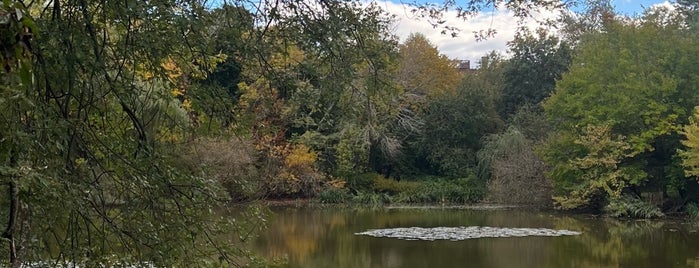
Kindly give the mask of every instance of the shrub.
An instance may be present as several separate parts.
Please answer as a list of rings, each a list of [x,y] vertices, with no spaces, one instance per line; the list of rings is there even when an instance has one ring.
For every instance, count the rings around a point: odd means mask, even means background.
[[[503,133],[487,136],[484,148],[478,153],[479,163],[479,176],[484,180],[488,180],[488,201],[511,204],[525,204],[546,206],[551,204],[551,184],[545,177],[545,164],[533,153],[535,144],[516,128],[511,127]]]
[[[273,173],[272,177],[265,186],[266,194],[272,197],[313,197],[321,190],[325,177],[316,167],[317,155],[313,150],[302,144],[288,144],[283,146],[275,146],[270,153],[270,157],[274,163],[279,163],[278,171]]]
[[[377,192],[386,193],[391,195],[400,194],[401,192],[414,190],[419,188],[420,186],[419,182],[404,181],[397,181],[380,175],[376,175],[374,179],[373,184],[373,190]]]
[[[361,204],[375,206],[380,206],[386,204],[391,203],[391,199],[389,195],[385,193],[363,192],[358,192],[356,196],[353,199],[354,202]]]
[[[627,195],[624,195],[619,198],[610,200],[609,204],[603,209],[607,214],[614,217],[641,218],[657,218],[665,216],[658,207],[643,201],[641,199]]]
[[[351,202],[354,196],[346,189],[342,189],[330,188],[320,192],[317,196],[318,200],[322,203],[329,204],[337,204],[346,203]]]
[[[419,183],[417,187],[404,191],[397,195],[394,201],[401,203],[472,203],[481,200],[484,194],[484,187],[477,182],[473,176],[468,178],[450,179],[441,179],[433,181],[424,181]]]
[[[257,157],[257,153],[254,148],[251,142],[238,138],[201,138],[190,142],[188,145],[188,151],[181,156],[182,165],[190,170],[195,174],[201,174],[205,177],[211,178],[219,182],[227,191],[232,199],[238,201],[250,199],[259,191],[260,185],[260,171],[255,165],[254,161]]]
[[[377,176],[382,176],[375,173],[362,173],[364,174],[359,174],[348,177],[346,185],[349,189],[355,192],[360,192],[373,191],[374,184],[374,180],[375,180]]]

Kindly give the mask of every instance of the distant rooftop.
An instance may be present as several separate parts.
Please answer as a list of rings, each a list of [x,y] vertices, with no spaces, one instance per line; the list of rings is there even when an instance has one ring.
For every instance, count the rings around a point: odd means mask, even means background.
[[[471,69],[470,62],[470,60],[455,60],[456,64],[456,69],[461,73],[474,71]]]

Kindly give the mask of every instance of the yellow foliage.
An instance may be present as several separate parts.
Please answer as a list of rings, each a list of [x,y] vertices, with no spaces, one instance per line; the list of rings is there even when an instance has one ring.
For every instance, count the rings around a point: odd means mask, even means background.
[[[166,61],[161,64],[161,66],[165,71],[165,72],[168,77],[169,78],[174,81],[175,80],[183,75],[182,69],[175,62],[175,61],[171,59],[167,59]]]
[[[190,111],[192,110],[191,103],[192,102],[188,99],[186,99],[182,102],[182,106],[185,110]]]
[[[156,136],[156,140],[163,142],[169,142],[173,143],[181,141],[182,137],[182,134],[178,132],[168,128],[160,128]]]
[[[452,96],[456,93],[456,89],[461,80],[461,76],[453,65],[453,61],[444,55],[440,54],[436,46],[431,43],[424,35],[418,34],[412,34],[400,48],[401,59],[400,68],[398,75],[399,84],[404,88],[406,92],[430,98],[435,98],[439,96],[448,95]]]
[[[693,116],[689,120],[689,124],[685,126],[681,134],[685,135],[685,139],[681,142],[687,149],[680,151],[680,155],[682,156],[683,160],[683,164],[685,171],[686,176],[695,177],[699,178],[699,106],[695,107]]]
[[[74,160],[76,166],[80,166],[86,163],[87,161],[86,159],[82,158],[78,158]]]
[[[269,61],[270,65],[276,69],[281,69],[286,68],[293,67],[297,65],[304,60],[305,56],[302,50],[301,50],[295,46],[288,46],[283,53],[276,53],[272,55]]]
[[[317,159],[317,154],[309,148],[302,144],[293,146],[285,160],[286,167],[291,168],[297,168],[313,166]]]
[[[262,78],[257,81],[251,85],[244,82],[238,84],[239,91],[242,93],[239,99],[238,104],[240,108],[246,109],[259,98],[256,85],[262,82]]]
[[[184,90],[178,89],[179,88],[175,88],[171,90],[171,95],[174,97],[178,97],[184,95]]]
[[[227,54],[220,53],[212,56],[202,57],[195,57],[190,65],[189,63],[189,76],[193,78],[200,79],[204,79],[207,77],[208,73],[213,71],[219,63],[224,62],[227,58]]]
[[[274,176],[268,185],[269,191],[272,195],[302,196],[313,196],[318,192],[325,183],[325,176],[314,167],[319,155],[303,144],[270,145],[258,144],[258,150],[261,149],[274,162],[278,163],[277,168],[280,168]],[[336,182],[336,184],[341,187],[345,182]]]
[[[145,81],[147,81],[151,79],[155,76],[154,73],[145,69],[142,64],[137,69],[136,71],[135,71],[138,76],[143,77],[141,78]]]
[[[346,181],[342,179],[333,179],[329,181],[328,180],[327,184],[329,187],[337,189],[341,189],[345,187],[346,183]]]

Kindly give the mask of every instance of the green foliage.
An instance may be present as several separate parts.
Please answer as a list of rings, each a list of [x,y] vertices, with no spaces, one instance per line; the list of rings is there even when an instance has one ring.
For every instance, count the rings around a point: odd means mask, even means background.
[[[599,203],[595,204],[594,197],[602,193],[612,198],[620,198],[623,190],[632,185],[640,185],[647,176],[644,171],[635,166],[621,166],[622,159],[634,156],[630,146],[626,141],[624,136],[613,137],[609,126],[588,126],[581,136],[573,141],[583,151],[582,156],[570,160],[564,165],[560,165],[551,173],[557,186],[564,190],[565,194],[554,197],[557,207],[564,209],[579,209],[586,206],[597,207]],[[575,177],[556,177],[557,174],[577,174]],[[555,179],[567,179],[572,178],[574,181],[558,181]],[[557,150],[548,147],[548,151]],[[551,157],[550,154],[544,157]]]
[[[530,143],[518,129],[511,127],[504,132],[499,134],[491,134],[484,139],[484,146],[478,153],[478,176],[480,179],[485,181],[491,179],[493,162],[498,159],[513,153],[519,153],[532,145]]]
[[[507,63],[503,72],[504,84],[501,103],[499,108],[500,114],[504,117],[509,117],[517,111],[522,105],[539,105],[553,90],[556,82],[567,70],[572,58],[572,50],[565,42],[561,42],[557,37],[548,33],[542,29],[536,31],[536,36],[529,32],[521,32],[516,35],[514,40],[508,43],[509,49],[512,54],[512,58]]]
[[[645,202],[638,198],[627,195],[624,195],[613,199],[605,206],[604,211],[609,215],[615,217],[638,218],[643,218],[647,219],[664,217],[664,215],[659,208],[651,204]]]
[[[399,119],[399,107],[396,103],[400,90],[391,79],[396,68],[397,50],[397,40],[387,33],[390,26],[391,17],[386,14],[375,4],[362,5],[354,1],[319,1],[319,5],[329,11],[315,17],[317,11],[306,5],[298,5],[293,2],[280,3],[282,7],[296,12],[281,12],[276,19],[287,26],[267,36],[283,45],[290,42],[303,53],[303,58],[295,58],[287,65],[296,67],[284,69],[283,76],[276,70],[264,73],[271,80],[280,84],[279,77],[288,78],[283,84],[292,86],[278,86],[281,97],[290,99],[291,135],[304,136],[307,131],[322,136],[328,141],[324,147],[334,147],[335,154],[321,154],[334,173],[343,176],[375,170],[381,160],[394,157],[400,149],[400,144],[393,130]],[[291,54],[292,49],[283,48],[281,52]]]
[[[412,191],[419,188],[419,183],[411,181],[398,181],[390,178],[386,178],[381,175],[379,175],[374,178],[373,187],[374,191],[382,193],[386,193],[392,195],[400,194],[400,193],[408,191]]]
[[[446,176],[456,177],[468,175],[468,170],[476,166],[476,153],[481,147],[481,137],[488,134],[497,132],[503,124],[495,110],[492,92],[498,90],[492,82],[483,78],[490,74],[486,70],[481,73],[466,76],[457,90],[456,96],[445,96],[437,98],[427,107],[422,135],[419,145],[427,159],[436,170],[433,174],[440,174]]]
[[[345,180],[347,181],[346,186],[351,190],[357,192],[364,192],[373,190],[374,182],[377,177],[381,177],[381,175],[374,173],[361,173],[363,174],[352,175]]]
[[[352,127],[346,129],[337,145],[335,145],[335,154],[337,167],[336,170],[339,176],[346,176],[354,174],[360,174],[368,171],[369,151],[370,143],[361,138],[360,130]]]
[[[21,246],[22,262],[62,260],[78,266],[94,267],[106,264],[101,261],[124,260],[134,263],[149,262],[156,266],[202,266],[213,261],[225,265],[239,265],[251,259],[250,252],[239,248],[230,232],[236,228],[251,233],[242,220],[234,222],[214,212],[229,198],[217,180],[181,166],[181,153],[186,151],[183,141],[188,140],[196,123],[187,90],[190,85],[204,78],[224,57],[210,51],[205,21],[208,15],[200,1],[191,1],[186,5],[162,0],[129,2],[55,1],[49,3],[27,2],[23,20],[32,20],[31,30],[23,29],[23,33],[32,33],[21,54],[27,57],[13,60],[32,63],[25,68],[4,68],[0,80],[0,151],[3,193],[8,179],[19,187],[19,223],[11,234],[16,244]],[[247,220],[255,221],[260,219],[251,215]],[[9,206],[1,206],[3,216]],[[21,1],[3,1],[20,4]]]
[[[551,123],[548,121],[543,109],[540,105],[525,104],[518,109],[515,114],[510,117],[510,126],[518,129],[528,139],[534,142],[539,143],[546,140],[552,129]]]
[[[326,204],[338,204],[347,203],[353,201],[354,196],[345,188],[330,188],[325,190],[318,193],[317,197],[320,202]]]
[[[676,170],[675,157],[679,142],[677,133],[691,109],[699,102],[699,95],[696,89],[697,67],[689,62],[699,60],[696,42],[680,32],[677,24],[661,22],[653,17],[646,17],[644,22],[637,24],[615,21],[605,21],[605,32],[587,35],[579,44],[577,53],[569,72],[557,83],[556,91],[545,103],[545,111],[555,125],[556,132],[547,141],[542,150],[543,159],[553,168],[549,175],[553,181],[558,196],[556,200],[561,208],[599,207],[609,199],[619,198],[622,192],[630,187],[646,186],[659,188],[668,183],[667,171]]]
[[[353,197],[353,202],[359,204],[367,205],[376,207],[377,206],[381,206],[386,204],[391,203],[391,197],[387,193],[365,192],[357,192],[357,195]]]
[[[221,218],[215,211],[228,201],[248,200],[260,196],[284,197],[315,196],[326,184],[324,171],[347,178],[356,202],[372,204],[389,203],[389,194],[427,193],[421,200],[464,202],[481,199],[483,186],[471,179],[418,182],[400,182],[366,173],[387,168],[398,158],[408,136],[423,149],[414,160],[430,159],[429,172],[454,177],[468,177],[482,135],[498,131],[501,123],[493,107],[500,90],[501,66],[497,60],[481,62],[484,71],[466,78],[454,96],[455,72],[433,46],[416,46],[435,63],[420,73],[437,72],[440,79],[397,74],[422,65],[409,63],[410,56],[398,61],[400,49],[396,38],[389,32],[393,19],[374,3],[368,5],[358,1],[280,1],[275,8],[252,14],[246,1],[230,1],[211,11],[205,1],[4,1],[0,9],[0,63],[3,67],[0,84],[0,184],[19,186],[20,214],[22,226],[14,234],[26,260],[60,259],[87,267],[106,265],[113,260],[181,267],[258,265],[258,259],[240,247],[250,232],[264,222],[259,209],[236,220]],[[415,92],[441,96],[428,106],[424,114],[434,124],[424,127],[409,98]],[[329,187],[320,193],[323,200],[337,202],[349,199],[349,192]],[[1,201],[0,216],[8,218],[8,199]],[[429,81],[433,88],[417,88],[423,81]]]
[[[678,0],[677,2],[680,11],[685,17],[685,22],[686,22],[689,34],[693,34],[695,38],[699,37],[696,33],[696,31],[699,27],[699,5],[696,1],[688,0]]]
[[[475,175],[470,177],[453,179],[445,179],[425,181],[421,181],[414,187],[398,194],[393,200],[397,203],[446,203],[457,204],[472,203],[480,201],[485,194],[485,188],[482,183],[475,179]]]
[[[358,192],[374,192],[385,193],[390,195],[394,195],[402,192],[411,190],[416,188],[418,184],[417,182],[409,181],[398,181],[391,178],[385,178],[383,175],[375,173],[366,173],[352,176],[347,181],[346,186],[353,191]]]
[[[350,196],[352,203],[376,206],[391,203],[448,203],[459,204],[476,202],[482,199],[485,193],[484,185],[473,176],[462,178],[453,179],[428,177],[418,180],[403,180],[399,181],[374,173],[367,173],[350,177],[347,182],[348,189],[328,189],[320,193],[318,197],[321,203],[347,203]],[[356,193],[353,197],[350,192]]]

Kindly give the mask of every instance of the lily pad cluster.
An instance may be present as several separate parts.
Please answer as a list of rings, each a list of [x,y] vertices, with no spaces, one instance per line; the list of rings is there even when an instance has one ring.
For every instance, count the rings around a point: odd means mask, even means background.
[[[416,227],[400,228],[378,229],[372,229],[364,232],[356,233],[354,235],[363,235],[377,237],[396,238],[406,240],[425,240],[429,241],[442,240],[458,241],[470,239],[483,238],[514,237],[539,236],[547,236],[551,237],[558,236],[563,236],[580,235],[581,232],[566,230],[557,230],[542,228],[512,228],[471,226],[467,227],[461,227],[440,227],[428,228]]]

